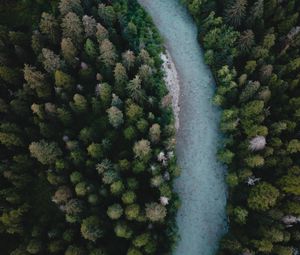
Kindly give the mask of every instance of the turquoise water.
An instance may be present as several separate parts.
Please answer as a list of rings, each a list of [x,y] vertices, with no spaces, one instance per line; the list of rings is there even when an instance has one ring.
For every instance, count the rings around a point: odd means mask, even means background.
[[[177,152],[178,161],[182,169],[182,174],[174,186],[182,199],[182,206],[179,210],[177,220],[181,237],[174,255],[212,255],[216,253],[219,239],[226,230],[226,215],[225,211],[226,199],[226,186],[224,182],[225,168],[216,161],[216,153],[219,137],[218,127],[219,115],[218,109],[212,105],[211,101],[215,85],[210,71],[204,63],[202,51],[197,41],[197,30],[193,21],[186,11],[177,0],[139,0],[151,16],[165,41],[165,46],[169,51],[176,65],[181,81],[180,105],[181,109],[180,116],[180,127],[177,134]]]

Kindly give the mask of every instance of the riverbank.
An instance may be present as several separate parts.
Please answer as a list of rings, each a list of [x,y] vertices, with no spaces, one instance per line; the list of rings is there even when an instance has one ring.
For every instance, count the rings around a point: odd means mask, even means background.
[[[165,53],[161,53],[161,58],[163,62],[162,66],[165,72],[165,74],[164,79],[169,92],[169,96],[171,97],[172,105],[173,112],[175,120],[175,127],[177,131],[179,128],[179,118],[180,108],[179,104],[180,88],[180,82],[178,72],[176,68],[175,64],[168,50],[166,50]]]
[[[212,255],[216,253],[220,238],[226,232],[226,186],[224,180],[225,169],[217,160],[216,156],[219,138],[220,140],[218,127],[219,119],[219,110],[211,104],[215,86],[210,70],[204,63],[202,51],[197,40],[197,29],[192,19],[178,0],[139,0],[152,17],[154,22],[165,42],[165,46],[172,58],[180,80],[180,92],[178,104],[180,105],[179,120],[179,128],[177,132],[177,142],[176,151],[178,162],[182,169],[182,174],[178,179],[175,185],[176,190],[181,198],[182,204],[177,216],[177,221],[181,238],[174,253],[176,255],[186,254],[191,255]]]

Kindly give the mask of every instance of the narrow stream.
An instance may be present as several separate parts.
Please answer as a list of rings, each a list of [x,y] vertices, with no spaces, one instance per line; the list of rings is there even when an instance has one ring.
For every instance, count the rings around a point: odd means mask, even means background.
[[[148,11],[165,41],[165,46],[170,53],[175,64],[181,81],[180,88],[181,92],[179,101],[181,110],[179,115],[180,125],[177,135],[177,147],[176,151],[179,164],[182,169],[182,174],[175,184],[175,188],[182,200],[182,205],[178,213],[177,220],[181,238],[175,251],[174,255],[212,255],[216,253],[220,237],[226,232],[226,214],[225,210],[226,200],[226,186],[224,182],[225,168],[216,161],[216,153],[218,142],[220,137],[218,129],[219,115],[218,109],[212,105],[211,101],[215,86],[210,69],[204,64],[203,53],[197,41],[197,29],[192,19],[178,0],[139,0],[140,4]]]

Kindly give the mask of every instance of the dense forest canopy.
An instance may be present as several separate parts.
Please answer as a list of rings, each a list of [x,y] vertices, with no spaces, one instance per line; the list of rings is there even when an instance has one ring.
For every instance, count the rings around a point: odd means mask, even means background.
[[[0,16],[3,21],[0,27],[0,148],[1,152],[0,175],[0,239],[1,254],[13,255],[42,254],[90,255],[119,254],[135,255],[146,254],[168,254],[177,237],[175,215],[180,202],[173,190],[173,181],[179,174],[174,153],[174,122],[170,104],[160,103],[167,93],[160,67],[161,40],[150,19],[135,1],[116,0],[112,1],[75,0],[47,1],[1,1]]]
[[[229,220],[229,233],[222,239],[219,254],[239,254],[248,255],[261,254],[294,255],[300,253],[300,150],[300,35],[300,0],[228,0],[224,1],[214,0],[183,0],[199,26],[199,38],[205,50],[205,60],[212,67],[217,83],[217,87],[214,102],[223,108],[220,128],[226,135],[218,156],[228,167],[227,182],[229,186],[229,199],[227,209]]]

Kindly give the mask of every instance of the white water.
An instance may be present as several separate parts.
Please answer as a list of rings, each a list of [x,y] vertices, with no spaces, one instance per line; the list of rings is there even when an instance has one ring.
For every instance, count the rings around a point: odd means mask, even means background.
[[[215,85],[210,71],[204,63],[202,51],[197,40],[197,28],[185,9],[177,0],[139,0],[150,15],[165,41],[165,46],[170,53],[178,71],[180,82],[180,95],[179,99],[180,109],[179,119],[180,123],[177,135],[177,152],[178,162],[182,169],[182,174],[176,183],[175,188],[182,200],[182,205],[178,213],[177,221],[181,238],[175,251],[174,255],[212,255],[216,253],[220,237],[226,232],[226,214],[225,210],[226,200],[226,186],[224,182],[225,169],[217,162],[216,153],[219,137],[218,127],[219,111],[211,103]]]

